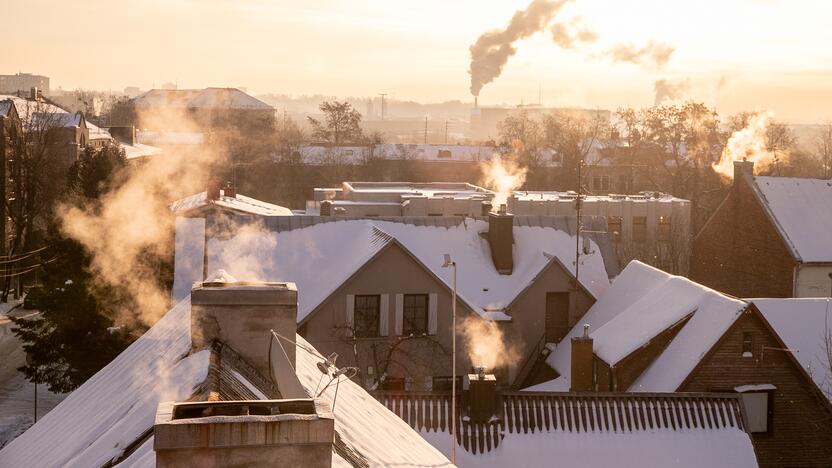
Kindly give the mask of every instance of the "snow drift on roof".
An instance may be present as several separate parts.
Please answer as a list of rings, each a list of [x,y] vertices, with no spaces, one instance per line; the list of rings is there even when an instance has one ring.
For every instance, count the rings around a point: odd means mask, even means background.
[[[746,302],[730,298],[682,277],[674,276],[634,260],[622,272],[607,290],[560,343],[548,345],[552,351],[546,362],[560,374],[559,378],[525,389],[532,391],[569,391],[571,364],[571,338],[583,335],[583,324],[589,324],[596,354],[607,362],[613,365],[648,342],[657,335],[693,312],[691,317],[665,349],[633,384],[628,391],[657,392],[673,392],[746,307]]]
[[[153,424],[158,403],[165,400],[184,400],[190,397],[196,387],[204,381],[208,367],[208,351],[203,351],[184,358],[190,350],[190,302],[186,300],[179,303],[148,331],[105,367],[72,393],[31,428],[0,450],[0,466],[38,467],[43,466],[100,466],[121,455],[127,446],[135,441]]]
[[[832,373],[825,338],[832,335],[832,305],[828,298],[800,298],[798,299],[753,299],[752,301],[785,344],[791,350],[793,355],[827,397],[832,399]]]
[[[763,177],[755,177],[756,185],[763,197],[763,202],[776,220],[776,225],[785,239],[793,248],[802,262],[832,262],[832,201],[832,181],[820,179],[777,177]]]
[[[252,268],[256,269],[261,281],[292,281],[297,284],[299,293],[298,321],[302,320],[381,249],[394,240],[411,253],[450,289],[452,281],[450,268],[442,268],[444,253],[449,253],[458,265],[458,296],[476,312],[490,319],[507,319],[504,309],[552,262],[560,262],[569,273],[574,273],[574,237],[555,228],[514,226],[514,272],[510,275],[501,275],[494,269],[488,244],[479,234],[488,230],[487,221],[469,219],[456,226],[421,226],[400,222],[363,219],[326,222],[303,228],[277,232],[242,230],[229,239],[210,239],[208,243],[208,271],[223,269],[242,280],[250,277]],[[592,243],[593,254],[582,257],[580,282],[594,297],[599,297],[609,284],[605,266],[597,245]],[[201,279],[201,260],[180,258],[178,251],[174,283],[180,285],[180,293],[185,293],[185,286]],[[197,233],[190,235],[193,243],[201,241]],[[188,236],[183,225],[182,237]],[[180,263],[191,267],[178,268]]]
[[[171,204],[171,208],[174,213],[181,214],[211,205],[242,213],[264,216],[293,216],[292,211],[287,208],[262,201],[239,194],[234,197],[230,197],[223,195],[216,200],[207,201],[207,192],[201,192],[176,201]]]

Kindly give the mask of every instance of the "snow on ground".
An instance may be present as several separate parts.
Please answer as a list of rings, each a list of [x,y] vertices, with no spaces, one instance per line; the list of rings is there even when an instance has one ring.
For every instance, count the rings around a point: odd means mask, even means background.
[[[828,398],[832,399],[832,349],[827,348],[826,337],[832,338],[832,301],[827,298],[802,298],[798,299],[751,299],[763,316],[777,333],[798,361]]]
[[[531,433],[508,433],[493,451],[474,455],[460,447],[456,449],[457,467],[511,467],[515,468],[553,466],[561,468],[592,468],[601,467],[634,468],[654,467],[693,468],[707,467],[714,468],[758,467],[750,438],[745,432],[734,428],[701,430],[679,430],[663,429],[651,431],[611,432],[582,432],[558,431]],[[447,432],[430,432],[421,432],[423,437],[450,458],[451,435]]]
[[[721,294],[682,277],[674,276],[634,260],[622,272],[608,289],[560,343],[548,345],[552,352],[546,362],[561,375],[557,378],[525,389],[531,391],[569,391],[571,369],[571,338],[583,335],[583,324],[589,324],[596,354],[612,366],[645,344],[659,333],[692,313],[691,317],[665,349],[630,387],[629,391],[656,392],[673,392],[746,307],[747,303]]]
[[[252,229],[239,229],[232,238],[208,240],[208,271],[223,269],[239,279],[280,280],[290,278],[297,284],[299,292],[298,321],[302,320],[327,297],[393,239],[410,252],[450,288],[452,284],[452,270],[442,267],[444,253],[449,253],[458,266],[458,291],[460,299],[481,315],[493,319],[509,318],[501,310],[510,304],[550,262],[559,261],[570,273],[574,272],[574,237],[557,229],[545,227],[514,226],[514,272],[510,275],[501,275],[494,269],[488,243],[480,234],[487,231],[489,225],[484,221],[469,219],[454,227],[436,226],[420,226],[399,222],[372,220],[347,220],[316,224],[304,228],[275,232]],[[202,273],[201,249],[190,246],[201,246],[204,227],[197,222],[183,221],[177,223],[177,244],[174,286],[174,299],[186,295],[193,282],[200,280]],[[591,294],[599,298],[610,284],[599,248],[593,243],[591,247],[596,253],[583,257],[581,267],[581,282]]]
[[[756,185],[763,197],[763,202],[775,217],[777,224],[795,249],[803,262],[827,262],[832,261],[832,211],[832,181],[819,179],[759,176],[755,178]]]
[[[25,353],[22,348],[22,344],[12,331],[13,324],[7,317],[11,315],[22,317],[30,316],[39,312],[17,308],[23,300],[0,303],[0,356],[4,356],[0,361],[0,449],[32,425],[34,421],[34,399],[35,385],[27,380],[17,369],[25,363]],[[67,395],[51,393],[44,384],[37,385],[38,399],[38,417],[41,418],[59,403]]]

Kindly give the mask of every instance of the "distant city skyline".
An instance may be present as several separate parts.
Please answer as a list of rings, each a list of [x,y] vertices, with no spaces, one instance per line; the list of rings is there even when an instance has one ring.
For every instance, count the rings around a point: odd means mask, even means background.
[[[473,101],[469,89],[469,48],[483,32],[506,26],[515,11],[525,9],[530,0],[491,2],[430,0],[393,6],[380,0],[359,0],[347,3],[330,0],[139,0],[119,9],[102,0],[89,0],[79,4],[47,0],[6,0],[0,8],[6,31],[0,74],[26,72],[50,76],[53,88],[115,90],[136,86],[145,89],[176,81],[181,89],[214,86],[242,87],[252,94],[371,96],[384,92],[391,98],[424,102]],[[567,49],[557,46],[547,30],[515,43],[517,51],[496,80],[485,86],[479,98],[480,105],[515,104],[541,101],[548,106],[616,109],[620,106],[644,107],[655,103],[654,85],[659,79],[678,87],[677,98],[703,101],[725,115],[743,110],[772,109],[778,118],[798,123],[832,121],[832,28],[827,27],[832,10],[830,2],[761,0],[683,2],[650,0],[637,3],[573,1],[566,4],[555,20],[569,22],[576,18],[599,35],[596,42]],[[613,61],[605,53],[621,43],[640,47],[652,40],[675,48],[667,64],[660,69]]]

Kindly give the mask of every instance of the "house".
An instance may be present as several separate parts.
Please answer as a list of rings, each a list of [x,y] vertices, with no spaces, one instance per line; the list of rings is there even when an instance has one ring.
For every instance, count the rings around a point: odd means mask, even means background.
[[[256,133],[273,129],[276,109],[236,88],[222,88],[210,87],[203,89],[153,89],[142,94],[130,101],[138,120],[135,125],[144,130],[159,132],[171,132],[188,133],[235,129],[245,133]]]
[[[546,342],[558,340],[603,292],[618,268],[603,233],[587,236],[580,260],[579,281],[575,284],[575,220],[490,214],[487,218],[451,218],[435,217],[352,219],[302,216],[269,216],[234,224],[233,220],[216,229],[211,219],[181,218],[177,220],[174,299],[180,299],[205,272],[221,268],[241,278],[268,280],[291,274],[301,290],[298,316],[300,333],[324,353],[335,353],[358,369],[366,387],[426,390],[448,386],[452,372],[450,355],[452,335],[453,272],[443,266],[445,253],[457,264],[457,323],[471,320],[506,336],[506,341],[516,344],[512,359],[497,368],[501,386],[520,385],[531,372]],[[481,363],[478,357],[467,357],[468,346],[460,338],[457,368],[459,376]]]
[[[348,378],[349,368],[335,366],[334,358],[326,358],[296,333],[297,291],[292,283],[238,283],[224,273],[196,286],[193,295],[174,306],[154,326],[27,431],[0,450],[0,466],[84,466],[163,467],[197,463],[202,466],[307,466],[311,467],[424,466],[451,466],[447,459],[404,423]],[[228,326],[218,330],[209,325],[218,321]]]
[[[739,297],[825,297],[832,294],[832,199],[832,181],[820,179],[754,176],[752,162],[735,161],[733,183],[725,199],[694,238],[690,275],[695,281]]]
[[[771,305],[764,300],[745,301],[730,297],[681,277],[670,275],[639,262],[631,262],[606,291],[559,345],[549,345],[548,364],[559,374],[557,378],[528,388],[529,391],[630,392],[733,392],[741,394],[748,427],[761,467],[800,466],[826,466],[832,463],[832,405],[816,381],[818,368],[813,376],[785,341],[791,331],[802,326],[773,327],[772,323],[783,322],[784,311],[791,311],[791,322],[797,322],[805,316],[816,327],[821,316],[816,309],[810,314],[799,314],[790,307]],[[811,345],[800,345],[811,356]],[[823,335],[821,324],[815,342]],[[779,312],[760,312],[778,307]]]

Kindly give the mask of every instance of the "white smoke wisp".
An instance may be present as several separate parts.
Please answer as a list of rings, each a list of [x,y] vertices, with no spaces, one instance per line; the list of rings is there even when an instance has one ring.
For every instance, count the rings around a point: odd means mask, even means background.
[[[471,364],[476,367],[483,366],[490,370],[498,367],[502,367],[516,363],[519,357],[519,353],[515,347],[508,343],[497,322],[486,320],[479,317],[469,317],[457,324],[457,331],[462,334]]]
[[[549,30],[552,35],[553,41],[559,46],[564,49],[574,49],[578,43],[591,43],[599,40],[599,35],[591,29],[580,25],[580,18],[576,18],[568,24],[561,22],[553,24]]]
[[[733,162],[742,160],[754,162],[756,170],[765,170],[774,162],[777,156],[767,148],[766,139],[767,129],[773,118],[773,112],[767,111],[752,116],[745,128],[734,132],[730,137],[722,152],[719,162],[712,165],[714,171],[724,177],[731,179],[733,175]]]
[[[654,105],[658,105],[665,101],[673,101],[682,98],[685,94],[689,92],[691,84],[689,79],[675,81],[666,79],[660,79],[654,82],[654,93],[655,91]]]
[[[116,321],[152,325],[169,307],[169,295],[159,278],[159,267],[147,259],[155,257],[161,259],[171,258],[173,244],[174,220],[170,208],[171,201],[203,190],[211,167],[218,156],[207,148],[202,147],[197,150],[174,153],[170,152],[139,165],[129,164],[118,176],[124,179],[115,189],[101,196],[98,202],[80,206],[65,203],[58,206],[56,212],[62,233],[82,244],[91,256],[90,269],[98,285],[108,286],[133,303],[124,305],[123,310],[114,311]],[[188,121],[185,115],[166,117],[173,120]]]
[[[661,68],[668,63],[672,55],[675,50],[672,46],[655,41],[649,41],[645,46],[638,48],[631,44],[618,44],[608,51],[608,55],[616,62],[625,62],[645,66],[653,65],[657,68]]]
[[[507,199],[514,191],[519,189],[524,184],[526,179],[527,169],[516,164],[510,161],[504,161],[502,157],[496,156],[489,161],[480,162],[480,167],[482,174],[479,184],[494,191],[496,195],[492,201],[493,211],[499,210],[500,205],[507,203]]]
[[[479,96],[482,87],[500,76],[502,70],[508,59],[516,53],[514,43],[519,40],[530,36],[544,29],[561,8],[571,0],[533,0],[525,10],[517,11],[505,29],[489,31],[481,35],[470,48],[471,59],[469,72],[471,76],[470,90],[473,96]]]
[[[240,225],[229,223],[211,233],[211,238],[229,238],[223,241],[219,249],[209,249],[217,252],[218,265],[239,281],[250,281],[255,282],[273,280],[270,275],[274,267],[270,253],[276,251],[277,239],[260,221],[248,224]]]

